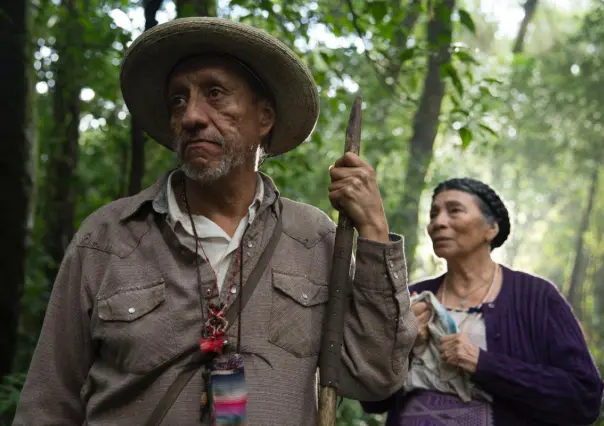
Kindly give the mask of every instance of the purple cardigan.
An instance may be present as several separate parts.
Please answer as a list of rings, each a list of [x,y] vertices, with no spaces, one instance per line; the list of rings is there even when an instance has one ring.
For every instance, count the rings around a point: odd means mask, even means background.
[[[522,272],[503,267],[503,283],[500,293],[493,302],[483,306],[488,351],[481,350],[477,367],[473,380],[480,387],[493,396],[494,421],[496,426],[547,425],[587,425],[595,422],[600,412],[604,387],[598,371],[589,352],[581,329],[569,305],[554,285],[544,279]],[[365,411],[371,413],[382,413],[389,410],[389,420],[386,424],[396,426],[392,422],[405,397],[399,393],[382,402],[361,402]],[[410,287],[410,291],[419,293],[427,289],[436,293],[443,280],[442,276],[422,281]]]

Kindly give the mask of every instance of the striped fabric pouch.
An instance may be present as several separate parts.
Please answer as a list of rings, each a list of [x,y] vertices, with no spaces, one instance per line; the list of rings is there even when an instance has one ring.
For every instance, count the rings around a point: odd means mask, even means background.
[[[238,354],[224,354],[214,359],[210,375],[210,389],[213,408],[213,426],[224,426],[247,425],[246,416],[247,394],[245,386],[245,380],[243,360],[242,356]]]

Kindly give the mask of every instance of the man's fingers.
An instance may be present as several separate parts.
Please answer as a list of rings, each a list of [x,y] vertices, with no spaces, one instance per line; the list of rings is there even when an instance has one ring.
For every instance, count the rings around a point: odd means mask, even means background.
[[[359,179],[354,176],[348,176],[341,179],[332,182],[328,187],[328,192],[332,192],[342,188],[346,186],[350,186],[352,188],[359,189],[360,183]]]
[[[342,157],[338,158],[334,164],[335,167],[359,167],[367,164],[357,155],[351,152],[346,152]]]

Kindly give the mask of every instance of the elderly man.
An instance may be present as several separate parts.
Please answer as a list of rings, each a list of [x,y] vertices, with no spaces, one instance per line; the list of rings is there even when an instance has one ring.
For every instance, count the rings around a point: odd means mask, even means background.
[[[131,113],[150,136],[176,153],[181,166],[151,187],[134,196],[115,201],[92,214],[81,227],[66,252],[52,294],[42,332],[21,397],[14,425],[197,425],[202,424],[313,425],[317,418],[317,367],[335,233],[335,224],[316,208],[281,197],[271,180],[257,170],[261,158],[290,152],[311,134],[319,114],[318,91],[308,69],[287,47],[258,29],[217,18],[192,18],[172,21],[146,32],[133,43],[124,60],[121,75],[122,93]],[[355,277],[344,331],[339,394],[361,400],[381,400],[401,388],[406,376],[408,355],[417,332],[410,306],[401,236],[390,235],[373,169],[354,154],[346,154],[331,167],[330,201],[349,215],[358,231]]]

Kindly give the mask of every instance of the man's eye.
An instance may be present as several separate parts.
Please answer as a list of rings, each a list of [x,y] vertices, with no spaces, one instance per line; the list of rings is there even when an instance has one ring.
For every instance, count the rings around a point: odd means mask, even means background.
[[[175,96],[171,98],[170,104],[171,108],[176,108],[184,106],[186,104],[186,100],[185,97],[181,96]]]
[[[213,88],[208,91],[208,97],[212,98],[216,98],[221,96],[222,95],[222,91],[220,89],[216,88]]]

